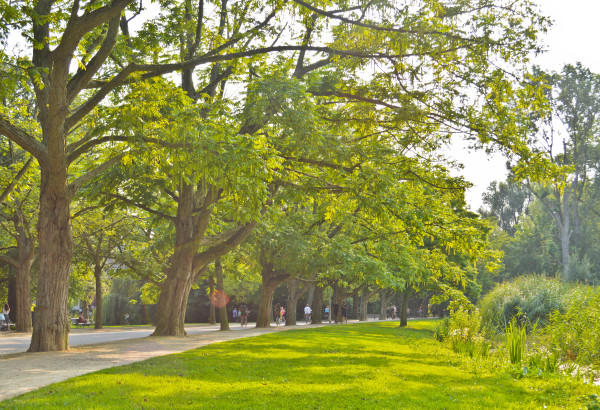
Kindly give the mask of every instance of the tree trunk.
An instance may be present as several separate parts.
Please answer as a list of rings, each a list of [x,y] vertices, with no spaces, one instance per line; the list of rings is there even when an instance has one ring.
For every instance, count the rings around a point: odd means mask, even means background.
[[[224,298],[225,292],[224,293],[223,273],[221,261],[221,258],[217,258],[215,261],[215,271],[217,278],[217,289]],[[227,303],[224,303],[224,306],[219,306],[220,322],[220,330],[224,331],[225,330],[230,330],[228,321],[227,308]]]
[[[300,281],[296,279],[292,279],[288,281],[288,291],[286,313],[286,321],[285,326],[293,326],[297,324],[297,304],[300,296],[298,290]]]
[[[323,320],[322,321],[323,309],[323,288],[319,286],[311,285],[314,290],[314,308],[312,316],[312,324],[321,324]]]
[[[314,302],[314,287],[311,287],[309,290],[307,300],[307,304],[312,307]]]
[[[383,290],[382,290],[378,293],[380,293],[380,299],[381,303],[379,320],[386,320],[387,318],[386,312],[387,304],[387,292]]]
[[[192,284],[190,279],[173,275],[169,275],[164,280],[157,307],[157,319],[156,328],[153,335],[160,336],[184,336],[187,334],[184,327],[184,323],[187,303],[189,294]]]
[[[404,290],[403,295],[402,304],[400,312],[400,327],[407,327],[408,309],[409,292],[408,287]]]
[[[72,232],[69,207],[70,201],[66,185],[66,164],[54,164],[59,161],[49,161],[58,169],[42,170],[39,219],[38,217],[38,233],[40,261],[38,283],[38,292],[36,300],[35,317],[31,342],[28,352],[60,351],[69,349],[68,336],[71,322],[68,316],[68,286],[73,247]]]
[[[102,313],[103,301],[102,278],[101,279],[102,271],[101,266],[97,265],[94,267],[95,287],[96,305],[95,308],[96,313],[95,316],[95,321],[94,325],[95,329],[103,329],[103,317]]]
[[[30,333],[32,329],[31,303],[30,288],[31,274],[30,270],[34,260],[35,242],[26,228],[25,216],[18,204],[14,214],[13,222],[17,235],[18,261],[16,261],[15,292],[15,303],[13,307],[14,314],[13,316],[16,326],[16,331]]]
[[[17,332],[31,333],[32,329],[31,301],[30,294],[30,275],[29,262],[24,265],[22,263],[17,270],[16,279],[16,305],[13,310],[17,313],[13,317],[15,321]]]
[[[353,296],[352,316],[355,319],[359,317],[358,313],[359,303],[360,298],[357,292]]]
[[[368,303],[371,298],[378,292],[378,288],[376,288],[370,291],[365,287],[365,289],[363,289],[361,300],[361,304],[360,321],[367,321],[368,319],[367,314],[368,316]]]
[[[272,264],[264,263],[262,270],[262,289],[259,304],[256,325],[257,328],[265,328],[271,326],[270,318],[270,314],[272,310],[272,305],[274,289],[290,277],[290,275],[284,273],[278,274],[274,269]]]
[[[212,301],[209,305],[209,324],[213,324],[212,325],[216,324],[216,318],[215,307]],[[210,298],[212,299],[215,290],[214,275],[212,272],[209,277],[209,290]]]

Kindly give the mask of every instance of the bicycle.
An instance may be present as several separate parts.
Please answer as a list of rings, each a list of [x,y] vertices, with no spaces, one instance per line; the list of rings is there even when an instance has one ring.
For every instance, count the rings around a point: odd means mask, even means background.
[[[276,315],[275,318],[275,322],[278,327],[281,323],[281,320],[280,315]]]
[[[305,314],[305,324],[307,324],[307,325],[312,323],[312,321],[311,314]]]
[[[247,327],[247,314],[245,314],[240,317],[240,322],[242,327],[245,326]]]

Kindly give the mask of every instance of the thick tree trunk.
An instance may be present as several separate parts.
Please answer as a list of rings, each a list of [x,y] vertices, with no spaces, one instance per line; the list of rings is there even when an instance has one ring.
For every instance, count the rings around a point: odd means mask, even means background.
[[[189,294],[192,284],[189,278],[172,275],[168,275],[164,280],[157,307],[157,319],[156,328],[153,335],[160,336],[186,336],[184,324],[187,303]]]
[[[272,309],[273,294],[277,286],[278,286],[291,276],[288,274],[275,272],[272,264],[264,263],[262,270],[262,289],[259,304],[256,325],[257,328],[271,327],[270,316]]]
[[[217,279],[217,291],[221,292],[221,295],[225,295],[224,289],[223,276],[223,272],[222,268],[221,259],[217,258],[215,261],[215,271]],[[219,306],[220,322],[220,330],[224,331],[225,330],[230,330],[227,313],[227,305],[225,302],[223,306]]]
[[[177,215],[175,219],[175,236],[174,251],[170,261],[170,266],[162,286],[157,307],[156,329],[152,335],[163,336],[186,336],[184,325],[188,298],[194,279],[193,265],[199,247],[194,239],[204,232],[208,223],[209,213],[195,212],[195,191],[191,185],[181,182],[179,188],[179,196],[177,204]],[[205,204],[211,201],[205,198]]]
[[[101,279],[102,271],[101,266],[96,265],[94,269],[95,285],[96,306],[95,307],[95,321],[94,325],[95,329],[103,329],[103,316],[102,312],[103,302],[102,277]]]
[[[33,330],[29,352],[60,351],[69,349],[68,336],[71,321],[68,316],[68,282],[73,249],[72,232],[69,207],[70,201],[66,185],[66,165],[61,168],[59,163],[59,168],[55,173],[42,170],[42,177],[38,226],[38,235],[40,260],[38,284]]]
[[[407,327],[408,309],[409,292],[408,288],[404,290],[403,294],[402,305],[400,311],[400,327]]]
[[[209,305],[209,324],[213,324],[212,325],[216,324],[216,313],[214,304],[211,302]],[[215,289],[214,275],[212,272],[209,277],[209,294],[211,298],[213,297]]]
[[[362,292],[362,296],[360,301],[361,305],[360,314],[360,321],[367,321],[368,319],[367,315],[368,313],[368,303],[371,298],[378,292],[378,289],[376,288],[370,291],[365,287]]]
[[[256,324],[256,328],[266,328],[271,326],[270,319],[270,313],[272,309],[272,302],[274,291],[277,285],[266,283],[263,277],[263,283],[259,305]]]

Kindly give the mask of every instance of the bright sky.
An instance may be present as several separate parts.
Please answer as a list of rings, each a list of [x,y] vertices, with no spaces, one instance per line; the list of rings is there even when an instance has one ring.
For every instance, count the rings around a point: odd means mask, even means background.
[[[600,0],[537,0],[544,14],[551,17],[554,23],[545,39],[547,52],[535,58],[533,62],[546,70],[561,71],[563,64],[573,64],[578,61],[588,68],[593,72],[600,73],[600,53],[595,46],[596,42],[600,39],[600,25],[597,20],[600,13]],[[465,150],[455,149],[452,156],[464,163],[465,168],[462,172],[466,179],[474,184],[467,194],[467,201],[475,212],[482,204],[481,197],[491,182],[495,180],[502,181],[506,178],[505,159],[500,157],[489,158],[482,152],[469,152]]]

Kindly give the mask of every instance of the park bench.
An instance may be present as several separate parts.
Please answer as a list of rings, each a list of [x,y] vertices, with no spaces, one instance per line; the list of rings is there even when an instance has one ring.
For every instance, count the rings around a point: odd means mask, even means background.
[[[78,327],[86,327],[90,326],[94,324],[92,321],[88,321],[87,323],[80,323],[78,318],[71,318],[72,324],[73,326]]]

